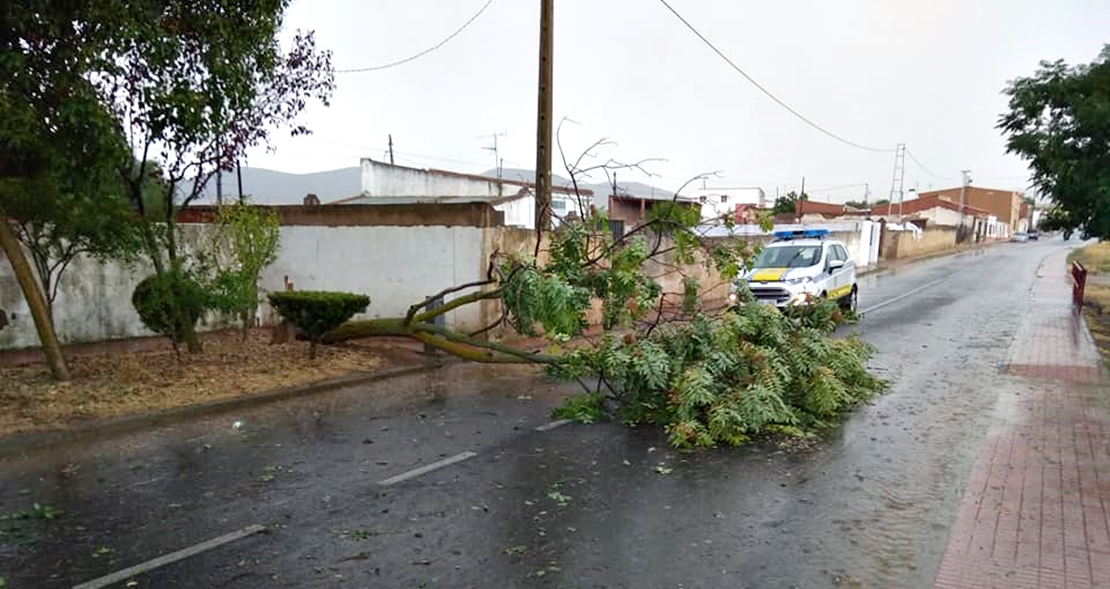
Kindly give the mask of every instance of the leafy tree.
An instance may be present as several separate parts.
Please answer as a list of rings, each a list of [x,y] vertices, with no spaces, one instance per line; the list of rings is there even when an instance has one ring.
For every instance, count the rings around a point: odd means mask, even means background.
[[[132,262],[142,247],[135,216],[125,195],[123,184],[114,168],[87,169],[85,174],[75,177],[63,177],[53,174],[44,179],[33,192],[25,185],[0,196],[7,203],[6,210],[13,219],[18,238],[30,253],[53,323],[55,302],[62,277],[75,258],[84,255],[106,262],[112,260]]]
[[[109,97],[139,159],[120,170],[143,223],[144,241],[157,275],[186,271],[176,214],[197,199],[213,176],[220,170],[230,170],[248,147],[267,143],[273,129],[290,128],[294,134],[309,132],[296,121],[311,99],[327,104],[335,83],[329,52],[317,50],[312,33],[296,33],[287,52],[281,48],[278,37],[289,0],[275,0],[259,3],[222,3],[219,7],[190,3],[146,3],[120,32],[121,50],[116,60],[117,67],[99,79],[102,92]],[[155,157],[166,175],[161,196],[162,227],[153,228],[154,215],[142,198],[143,182]],[[190,352],[202,349],[190,322],[183,320],[185,342]]]
[[[245,342],[259,302],[259,280],[262,269],[276,261],[280,246],[280,230],[278,217],[274,210],[255,207],[241,202],[236,204],[222,206],[219,210],[219,221],[213,250],[209,254],[213,262],[214,276],[209,290],[213,294],[212,306],[220,311],[237,315],[242,323],[242,337]]]
[[[856,209],[861,210],[868,210],[872,205],[866,202],[850,200],[845,203],[845,206]]]
[[[773,208],[774,214],[780,214],[795,213],[797,210],[797,205],[799,201],[805,200],[809,199],[808,195],[804,193],[800,195],[794,191],[790,191],[784,196],[776,198]]]
[[[126,157],[126,145],[112,112],[106,109],[97,88],[90,82],[91,74],[114,67],[117,33],[129,10],[128,4],[113,0],[75,0],[67,2],[43,2],[35,0],[9,0],[0,15],[3,25],[0,35],[0,181],[0,216],[43,225],[39,211],[70,211],[78,202],[84,208],[100,196],[94,188],[102,186],[105,171],[117,167]],[[44,291],[19,246],[15,232],[7,222],[0,222],[0,246],[11,264],[29,306],[53,375],[59,379],[68,379],[68,371],[55,335]]]
[[[1083,226],[1086,234],[1104,239],[1110,237],[1110,45],[1106,45],[1096,60],[1089,64],[1069,66],[1063,60],[1043,61],[1034,75],[1011,81],[1004,93],[1009,96],[1009,111],[999,117],[998,127],[1006,137],[1007,152],[1017,154],[1029,163],[1034,185],[1057,205],[1060,211],[1053,222],[1065,222],[1069,231]]]

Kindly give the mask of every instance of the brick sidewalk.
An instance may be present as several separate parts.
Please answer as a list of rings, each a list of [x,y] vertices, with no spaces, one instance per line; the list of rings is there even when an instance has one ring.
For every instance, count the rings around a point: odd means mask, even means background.
[[[1081,588],[1110,587],[1110,382],[1089,332],[1070,309],[1070,284],[1065,273],[1066,253],[1050,256],[1039,270],[1032,295],[1031,312],[1015,340],[1006,372],[1013,376],[992,382],[993,376],[983,375],[984,386],[998,386],[1000,391],[995,419],[977,455],[935,580],[934,589],[1013,588]]]

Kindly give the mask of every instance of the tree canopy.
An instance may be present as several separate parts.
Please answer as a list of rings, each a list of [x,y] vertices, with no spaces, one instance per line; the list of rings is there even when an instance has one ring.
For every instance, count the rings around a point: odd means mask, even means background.
[[[776,198],[773,207],[774,214],[796,213],[798,201],[808,200],[809,196],[805,193],[799,194],[794,191],[790,191],[784,196]]]
[[[1042,62],[1034,75],[1011,81],[1004,92],[1009,98],[1009,111],[999,117],[998,127],[1006,137],[1007,152],[1017,154],[1029,163],[1034,185],[1060,208],[1053,218],[1053,224],[1066,223],[1069,229],[1083,228],[1087,235],[1110,239],[1110,45],[1106,45],[1096,60],[1089,64],[1069,65],[1062,60]]]

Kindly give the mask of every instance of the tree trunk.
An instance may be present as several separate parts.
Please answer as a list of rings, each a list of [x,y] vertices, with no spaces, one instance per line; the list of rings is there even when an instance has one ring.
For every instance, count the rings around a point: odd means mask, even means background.
[[[51,371],[56,380],[68,380],[70,375],[53,327],[48,308],[35,276],[10,225],[6,220],[0,219],[0,248],[5,252],[26,299]]]

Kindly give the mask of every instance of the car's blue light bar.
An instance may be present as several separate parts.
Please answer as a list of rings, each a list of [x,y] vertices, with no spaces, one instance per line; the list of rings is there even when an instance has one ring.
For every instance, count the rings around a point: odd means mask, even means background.
[[[801,238],[821,238],[825,237],[830,233],[828,229],[806,229],[802,230],[781,230],[773,233],[774,240],[785,240]]]

